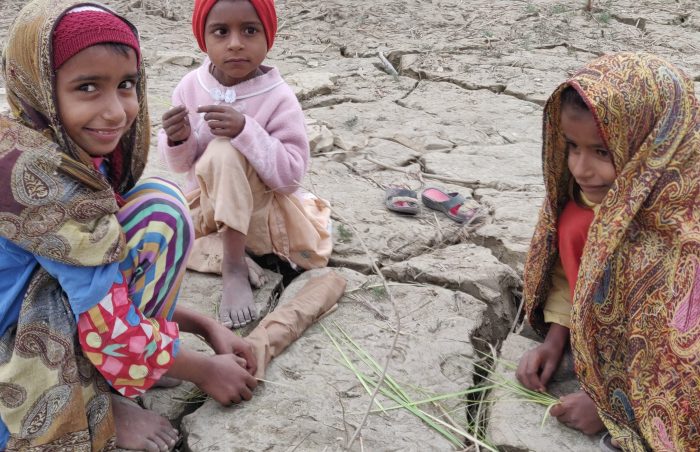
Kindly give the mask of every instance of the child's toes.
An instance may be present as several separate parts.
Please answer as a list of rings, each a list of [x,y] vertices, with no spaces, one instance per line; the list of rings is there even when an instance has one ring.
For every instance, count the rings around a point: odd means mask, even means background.
[[[246,256],[245,261],[248,268],[248,278],[251,285],[255,288],[260,288],[267,282],[264,270],[248,256]]]
[[[236,313],[235,317],[233,322],[234,328],[239,328],[246,325],[250,323],[258,317],[257,313],[257,309],[253,306],[254,307],[245,307]]]
[[[233,318],[231,317],[231,313],[230,311],[226,311],[220,310],[219,315],[219,320],[222,325],[229,329],[233,327],[235,327],[235,322]]]

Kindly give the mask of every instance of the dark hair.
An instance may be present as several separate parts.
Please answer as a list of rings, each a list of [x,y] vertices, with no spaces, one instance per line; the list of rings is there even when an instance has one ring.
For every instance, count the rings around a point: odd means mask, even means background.
[[[569,107],[574,108],[579,110],[590,111],[588,106],[582,97],[574,87],[569,85],[561,92],[560,99],[560,108]]]
[[[562,110],[566,107],[575,109],[581,111],[586,112],[590,111],[588,106],[582,97],[573,86],[569,85],[561,92],[560,99],[560,107]],[[569,175],[570,178],[569,183],[569,195],[579,207],[588,208],[585,202],[583,201],[580,188],[574,179],[573,176]]]

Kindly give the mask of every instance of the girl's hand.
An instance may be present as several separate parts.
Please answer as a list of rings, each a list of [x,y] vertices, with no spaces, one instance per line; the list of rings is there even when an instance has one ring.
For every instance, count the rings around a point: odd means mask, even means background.
[[[582,389],[577,392],[561,397],[559,404],[553,406],[550,411],[550,414],[558,419],[562,423],[571,428],[576,429],[588,435],[593,435],[601,431],[605,427],[598,414],[596,406],[592,399]]]
[[[191,132],[191,127],[189,121],[187,109],[183,106],[170,108],[162,117],[162,126],[168,138],[169,144],[171,146],[188,139]]]
[[[516,373],[517,378],[523,386],[531,390],[545,392],[547,383],[556,369],[560,361],[563,354],[562,350],[556,348],[548,344],[544,343],[526,352],[520,360],[518,366]]]
[[[257,380],[239,364],[240,358],[232,354],[225,355],[217,355],[206,357],[198,371],[198,377],[194,382],[201,389],[221,404],[227,406],[233,403],[238,403],[242,400],[250,400],[252,397],[252,391],[257,385]]]
[[[213,135],[223,137],[234,138],[239,135],[245,125],[245,117],[239,112],[229,106],[223,105],[210,105],[206,106],[202,106],[197,109],[198,113],[205,113],[203,118],[208,124]]]
[[[245,363],[243,365],[250,374],[254,375],[257,369],[257,363],[251,345],[241,337],[219,323],[215,321],[207,325],[207,331],[203,335],[209,344],[213,349],[217,355],[234,354],[244,359]]]
[[[525,353],[520,360],[516,373],[517,379],[528,389],[542,392],[546,392],[546,386],[561,361],[564,351],[569,339],[569,328],[553,323],[543,343]]]

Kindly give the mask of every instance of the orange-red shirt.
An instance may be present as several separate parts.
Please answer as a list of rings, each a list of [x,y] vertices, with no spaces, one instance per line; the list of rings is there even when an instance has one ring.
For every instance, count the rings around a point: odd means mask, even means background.
[[[594,209],[579,206],[575,201],[570,200],[566,205],[559,219],[558,230],[558,247],[561,263],[569,285],[571,300],[573,300],[576,283],[583,250],[587,239],[588,231],[594,217]]]

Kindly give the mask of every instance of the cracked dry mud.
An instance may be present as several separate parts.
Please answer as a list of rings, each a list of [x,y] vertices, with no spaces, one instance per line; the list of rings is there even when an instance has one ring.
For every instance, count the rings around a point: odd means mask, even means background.
[[[524,259],[543,194],[540,159],[542,105],[553,88],[587,60],[609,51],[642,50],[662,54],[700,81],[700,7],[695,0],[593,0],[593,11],[584,11],[585,0],[277,0],[280,29],[268,62],[278,66],[295,90],[306,113],[313,154],[311,168],[302,185],[333,204],[335,250],[330,264],[348,278],[348,290],[335,312],[322,321],[329,328],[339,325],[381,364],[392,345],[396,320],[392,305],[370,268],[375,261],[387,278],[401,318],[401,332],[387,372],[397,381],[438,393],[461,391],[479,380],[472,362],[487,341],[497,346],[505,358],[515,360],[532,344],[526,337],[507,334],[515,316]],[[274,362],[252,401],[226,409],[209,400],[202,405],[182,402],[194,393],[190,385],[151,393],[143,403],[182,424],[185,451],[261,450],[340,450],[368,408],[369,397],[320,326],[316,325]],[[202,60],[190,30],[191,0],[106,0],[140,27],[149,80],[148,97],[155,135],[175,84]],[[541,428],[542,408],[496,401],[487,418],[487,438],[500,450],[595,450],[597,441],[549,421]],[[476,228],[461,228],[441,214],[424,208],[416,217],[401,217],[383,207],[383,186],[403,183],[416,190],[432,185],[474,196],[489,212],[488,221]],[[404,409],[370,415],[353,450],[449,450],[455,447]],[[221,278],[189,272],[182,288],[181,303],[212,315],[221,290]],[[426,410],[467,426],[465,404],[452,400]],[[4,40],[12,17],[26,0],[0,1],[0,42]],[[154,147],[146,174],[171,177]],[[280,279],[273,279],[258,295],[258,302],[267,306],[275,298]],[[187,344],[203,351],[208,347],[193,337],[184,338]],[[304,282],[294,282],[280,298],[282,303]],[[380,51],[398,72],[398,77],[387,73]],[[427,397],[411,389],[414,399]]]

